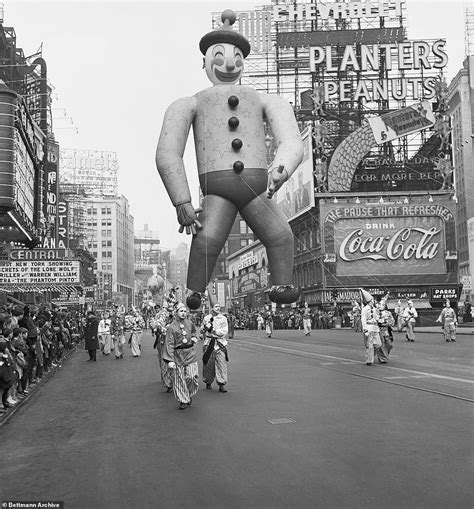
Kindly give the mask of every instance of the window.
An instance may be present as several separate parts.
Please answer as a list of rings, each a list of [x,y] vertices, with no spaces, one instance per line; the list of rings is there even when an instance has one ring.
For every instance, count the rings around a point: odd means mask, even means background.
[[[112,242],[113,241],[109,240],[107,242],[107,247],[111,247],[112,246]]]
[[[101,213],[104,214],[106,214],[106,208],[104,207],[101,208]]]
[[[110,215],[112,213],[111,208],[112,207],[107,207],[106,210],[106,214]]]
[[[245,222],[246,221],[241,220],[239,221],[240,227],[240,234],[246,234],[247,232],[247,226]]]
[[[106,247],[106,245],[107,241],[103,240],[102,241],[102,247]]]
[[[240,239],[240,246],[242,247],[246,247],[247,245],[247,239]]]

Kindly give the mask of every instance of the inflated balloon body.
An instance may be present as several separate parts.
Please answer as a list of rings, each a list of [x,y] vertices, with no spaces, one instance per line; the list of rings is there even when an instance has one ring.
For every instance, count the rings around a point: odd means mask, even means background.
[[[147,287],[150,292],[154,295],[160,291],[163,287],[164,285],[164,281],[162,277],[158,275],[153,275],[148,279],[147,283]]]
[[[283,212],[279,210],[271,198],[297,168],[303,157],[303,145],[291,105],[281,97],[257,92],[252,87],[237,85],[242,74],[244,59],[250,52],[249,42],[231,27],[236,18],[234,11],[226,10],[222,15],[223,27],[205,35],[200,42],[200,49],[204,56],[204,69],[213,86],[197,93],[193,96],[179,99],[172,104],[166,112],[156,154],[157,167],[172,202],[176,209],[180,229],[193,234],[189,260],[187,286],[191,293],[186,302],[191,309],[197,309],[201,304],[201,293],[205,291],[218,257],[226,241],[238,211],[266,248],[273,284],[268,297],[275,302],[288,303],[298,300],[299,291],[292,286],[294,246],[292,231]],[[193,207],[183,161],[183,154],[191,125],[193,130],[200,185],[204,196],[201,210]],[[277,150],[269,174],[267,170],[264,118],[272,131]]]

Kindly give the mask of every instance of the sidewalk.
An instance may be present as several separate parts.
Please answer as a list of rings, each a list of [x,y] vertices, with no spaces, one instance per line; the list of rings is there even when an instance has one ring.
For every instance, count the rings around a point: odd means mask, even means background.
[[[0,427],[7,423],[11,416],[39,391],[41,387],[48,383],[63,366],[72,355],[74,353],[82,346],[83,348],[83,343],[82,341],[65,354],[61,361],[61,364],[51,368],[49,372],[45,373],[41,381],[29,387],[29,393],[18,401],[14,406],[8,409],[0,408]]]
[[[415,329],[415,333],[442,333],[442,329],[441,326],[430,326],[428,327],[416,327]],[[474,334],[474,325],[469,327],[463,326],[458,326],[456,332],[457,335],[470,335]]]

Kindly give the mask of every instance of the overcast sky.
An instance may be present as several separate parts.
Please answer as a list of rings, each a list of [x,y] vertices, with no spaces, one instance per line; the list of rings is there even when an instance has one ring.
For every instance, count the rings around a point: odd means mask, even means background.
[[[73,2],[62,0],[46,2],[39,0],[34,1],[8,0],[4,2],[4,26],[14,26],[18,45],[28,55],[35,53],[41,44],[48,69],[48,77],[55,91],[53,104],[54,132],[62,148],[112,151],[117,153],[120,165],[119,176],[119,190],[128,198],[135,221],[135,230],[141,230],[145,223],[159,232],[162,245],[174,248],[188,237],[177,232],[176,214],[155,168],[154,155],[165,110],[176,98],[192,95],[210,85],[202,68],[202,56],[198,47],[199,40],[211,27],[211,13],[227,9],[244,10],[270,3],[270,1],[234,1],[217,2],[185,1],[163,2],[156,0],[141,3],[137,1],[105,2],[89,1]],[[446,38],[449,58],[447,76],[450,80],[461,67],[464,56],[464,1],[447,0],[443,2],[407,0],[408,35],[410,39],[425,39]],[[195,206],[198,194],[197,172],[192,151],[189,145],[184,157]],[[73,129],[69,117],[78,130]]]

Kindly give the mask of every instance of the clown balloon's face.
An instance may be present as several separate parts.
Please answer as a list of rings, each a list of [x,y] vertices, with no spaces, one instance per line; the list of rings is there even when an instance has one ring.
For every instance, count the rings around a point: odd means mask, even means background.
[[[206,73],[211,82],[215,85],[233,84],[239,81],[242,74],[244,65],[244,59],[242,51],[233,44],[225,43],[218,43],[209,47],[204,58],[204,65]]]

